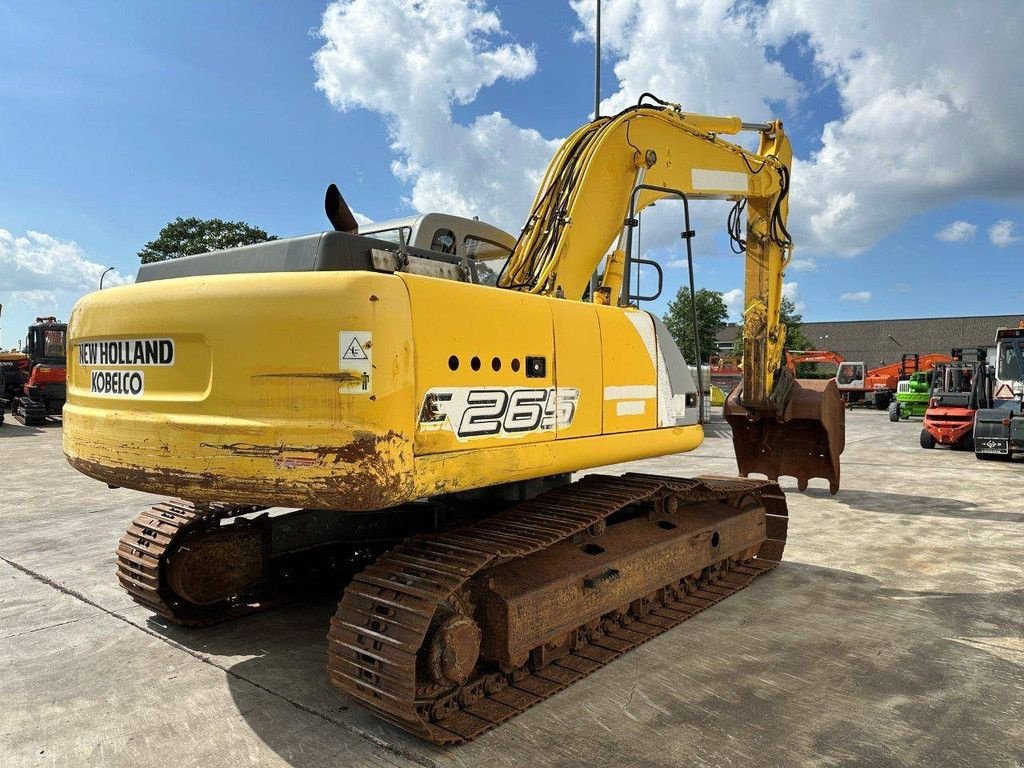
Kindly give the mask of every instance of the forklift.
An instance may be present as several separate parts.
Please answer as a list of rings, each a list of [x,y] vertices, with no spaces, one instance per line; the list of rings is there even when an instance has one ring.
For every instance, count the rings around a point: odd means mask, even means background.
[[[979,459],[995,459],[1010,460],[1014,454],[1024,453],[1024,320],[1016,329],[1004,328],[998,329],[996,337],[996,365],[989,369],[993,377],[993,397],[989,408],[977,412],[974,431],[975,456]]]
[[[932,388],[920,438],[921,448],[931,449],[938,445],[944,445],[960,450],[974,451],[973,433],[976,413],[982,409],[991,408],[993,397],[993,380],[990,366],[986,362],[986,350],[978,348],[974,361],[965,360],[962,352],[954,350],[955,359],[948,363],[939,363],[932,369]]]
[[[914,417],[924,417],[930,404],[933,376],[933,369],[920,364],[919,355],[903,355],[903,370],[907,370],[908,357],[913,363],[913,373],[898,382],[894,400],[888,405],[888,414],[890,422],[896,422]],[[936,357],[932,363],[959,361],[966,359],[964,348],[953,348],[949,357],[943,360]],[[968,355],[972,354],[971,350],[967,350]],[[974,358],[977,359],[977,351]]]

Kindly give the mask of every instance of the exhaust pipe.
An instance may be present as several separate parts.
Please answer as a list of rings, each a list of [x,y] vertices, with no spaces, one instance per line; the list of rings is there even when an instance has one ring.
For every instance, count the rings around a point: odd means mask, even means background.
[[[359,228],[358,224],[336,185],[332,183],[326,190],[325,199],[325,212],[335,231],[353,234],[358,234]]]

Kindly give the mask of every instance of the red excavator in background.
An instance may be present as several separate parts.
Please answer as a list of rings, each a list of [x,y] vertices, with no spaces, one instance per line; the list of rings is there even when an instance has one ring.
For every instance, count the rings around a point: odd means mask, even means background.
[[[835,352],[828,350],[802,350],[798,351],[786,351],[786,366],[797,376],[797,369],[799,365],[832,365],[836,366],[837,374],[839,366],[843,365],[844,360],[843,356]]]
[[[742,381],[741,355],[728,354],[726,355],[712,355],[709,359],[709,372],[710,382],[727,393]]]
[[[709,359],[709,370],[711,383],[719,387],[726,392],[730,392],[742,379],[741,356],[735,355],[712,355]],[[805,364],[809,365],[832,364],[838,368],[844,361],[843,357],[835,352],[827,350],[805,350],[801,351],[785,351],[786,367],[797,377],[797,366]],[[801,372],[803,378],[820,378],[815,376]]]
[[[23,352],[0,353],[0,363],[3,367],[3,397],[9,401],[12,416],[29,427],[44,424],[48,415],[61,413],[65,401],[66,383],[66,324],[57,321],[55,317],[37,317],[35,323],[29,326]]]
[[[879,410],[885,410],[894,399],[899,382],[908,379],[914,373],[930,371],[937,364],[951,362],[952,356],[940,353],[920,354],[902,354],[900,361],[870,369],[862,362],[843,362],[839,365],[836,376],[837,385],[841,395],[849,408],[855,405],[872,405]]]

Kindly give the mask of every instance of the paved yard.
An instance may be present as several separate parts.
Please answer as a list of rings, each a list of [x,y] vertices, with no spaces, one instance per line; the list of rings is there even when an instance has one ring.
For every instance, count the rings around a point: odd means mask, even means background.
[[[972,455],[917,447],[918,423],[891,424],[882,412],[851,413],[841,492],[832,498],[819,482],[803,495],[787,480],[791,520],[785,564],[735,597],[667,633],[470,745],[445,751],[420,743],[341,698],[326,681],[325,633],[334,606],[328,602],[297,605],[191,632],[156,621],[121,592],[114,575],[114,545],[126,524],[155,497],[109,488],[74,472],[61,457],[59,423],[37,430],[9,421],[0,428],[0,766],[344,766],[735,766],[851,765],[1024,766],[1024,463],[977,462]],[[698,452],[612,468],[685,475],[736,473],[726,426],[718,422]]]

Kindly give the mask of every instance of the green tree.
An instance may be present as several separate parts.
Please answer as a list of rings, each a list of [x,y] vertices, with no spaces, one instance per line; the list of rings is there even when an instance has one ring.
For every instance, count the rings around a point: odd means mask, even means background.
[[[179,217],[164,226],[159,232],[156,239],[145,244],[138,254],[142,264],[156,262],[223,249],[279,239],[265,231],[241,221],[226,221],[219,219],[200,219],[195,217],[183,218]]]
[[[802,332],[802,314],[798,312],[794,303],[788,297],[783,297],[780,306],[780,320],[787,328],[785,349],[792,351],[800,351],[814,348],[812,344]],[[743,351],[743,323],[737,327],[737,334],[733,348],[733,354],[742,355]]]
[[[795,305],[790,299],[783,297],[781,302],[780,311],[781,322],[787,326],[786,341],[786,349],[794,351],[800,351],[814,348],[813,344],[806,338],[802,331],[802,314],[798,312]]]
[[[718,330],[725,324],[728,316],[727,306],[720,292],[702,288],[696,291],[697,324],[699,337],[700,355],[695,355],[693,339],[693,323],[691,311],[691,296],[689,287],[682,287],[669,303],[667,312],[662,319],[688,362],[696,365],[698,361],[705,364],[716,349],[716,338]]]

